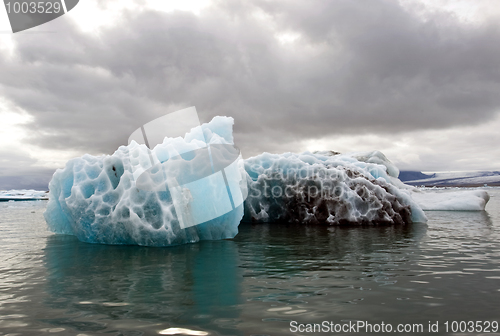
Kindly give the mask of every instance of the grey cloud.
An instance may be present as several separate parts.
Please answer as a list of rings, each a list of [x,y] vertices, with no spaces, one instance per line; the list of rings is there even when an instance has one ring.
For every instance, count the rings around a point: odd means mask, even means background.
[[[0,174],[0,190],[23,189],[48,190],[48,184],[54,172],[53,170],[49,169],[40,169],[38,168],[32,172],[25,175],[19,175],[19,173],[15,174],[16,175],[2,176]]]
[[[54,169],[36,167],[36,160],[23,153],[18,152],[14,149],[8,150],[0,150],[0,190],[19,189],[29,189],[48,190],[48,184],[54,172]]]
[[[371,133],[382,134],[486,122],[499,112],[500,65],[499,23],[490,21],[480,26],[465,25],[448,15],[436,12],[425,21],[400,6],[397,1],[255,1],[221,1],[200,16],[181,12],[165,13],[146,11],[138,13],[124,12],[117,26],[105,29],[97,36],[82,33],[65,17],[49,23],[56,34],[19,34],[16,38],[16,58],[0,57],[0,94],[35,116],[35,121],[28,126],[32,141],[49,148],[71,148],[94,153],[111,153],[139,125],[163,114],[196,104],[203,122],[216,115],[229,115],[235,118],[236,138],[244,154],[252,155],[262,151],[294,150],[299,140],[334,134]],[[273,36],[274,30],[251,14],[256,8],[266,12],[280,31],[294,31],[303,35],[293,45],[281,46]]]

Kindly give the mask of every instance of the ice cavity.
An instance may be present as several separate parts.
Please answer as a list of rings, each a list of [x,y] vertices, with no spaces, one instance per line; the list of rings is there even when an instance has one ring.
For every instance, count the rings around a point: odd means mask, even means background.
[[[49,202],[44,216],[51,231],[58,233],[75,235],[81,241],[92,243],[117,244],[131,244],[153,246],[166,246],[206,240],[232,238],[238,233],[237,228],[243,215],[243,204],[214,219],[192,226],[181,225],[171,190],[167,188],[143,188],[146,184],[154,185],[155,178],[164,175],[153,171],[140,189],[135,182],[147,170],[156,168],[151,166],[151,159],[156,164],[165,162],[174,157],[183,159],[185,164],[181,168],[196,171],[198,167],[194,167],[196,160],[192,152],[210,145],[233,144],[232,129],[234,119],[226,117],[215,117],[210,123],[199,126],[193,129],[183,137],[166,138],[151,151],[144,145],[140,145],[133,141],[127,146],[121,146],[113,155],[96,157],[88,155],[68,161],[65,168],[56,171],[49,185]],[[239,185],[242,179],[238,174],[226,174],[230,185]],[[177,191],[188,198],[193,196],[181,189]],[[204,188],[197,188],[202,194]],[[194,161],[191,167],[189,161]],[[205,185],[207,190],[211,185]]]
[[[420,206],[424,211],[438,211],[436,210],[454,211],[458,210],[463,211],[477,211],[484,210],[486,205],[490,198],[488,193],[483,190],[462,190],[458,191],[442,190],[425,190],[415,189],[412,193],[412,197]]]
[[[245,168],[248,174],[249,194],[245,204],[245,220],[256,222],[274,222],[278,221],[304,223],[355,224],[399,224],[413,222],[426,222],[425,214],[420,207],[411,197],[411,192],[396,178],[399,172],[381,152],[372,152],[341,155],[335,152],[306,152],[301,154],[287,153],[281,155],[265,153],[245,161]]]

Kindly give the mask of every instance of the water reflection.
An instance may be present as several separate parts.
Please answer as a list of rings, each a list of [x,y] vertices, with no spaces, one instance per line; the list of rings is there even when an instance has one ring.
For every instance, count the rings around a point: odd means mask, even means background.
[[[497,210],[500,206],[493,197],[488,212],[428,212],[429,223],[403,226],[357,227],[337,227],[261,224],[241,224],[237,238],[231,240],[200,243],[169,248],[153,248],[83,244],[70,236],[48,236],[40,211],[30,207],[23,210],[0,207],[1,252],[0,265],[0,332],[25,334],[92,335],[104,333],[114,335],[173,334],[178,332],[215,335],[289,334],[289,322],[316,323],[323,321],[362,320],[374,323],[427,323],[431,321],[497,319],[500,296],[500,216]]]
[[[137,319],[157,325],[159,330],[170,326],[184,326],[203,325],[204,329],[222,332],[233,327],[231,323],[241,314],[238,306],[241,302],[241,285],[242,275],[238,265],[238,245],[232,241],[211,241],[170,248],[153,248],[130,246],[110,246],[81,243],[71,236],[56,235],[48,238],[45,253],[47,273],[47,291],[50,295],[44,303],[52,309],[62,309],[70,313],[68,317],[43,321],[54,325],[71,327],[78,330],[95,331],[109,328],[109,320],[122,320]],[[224,323],[218,323],[216,319],[224,319]]]
[[[278,334],[286,330],[291,320],[303,323],[320,323],[324,320],[333,321],[363,320],[375,323],[382,321],[393,323],[422,323],[426,325],[431,320],[462,320],[494,318],[496,301],[500,296],[498,284],[494,280],[500,273],[497,265],[500,250],[498,242],[499,232],[487,212],[429,212],[429,223],[386,227],[309,227],[276,225],[240,227],[241,236],[236,238],[241,244],[240,251],[247,253],[241,257],[246,267],[244,293],[248,301],[242,316],[254,316],[260,313],[265,330],[273,330]],[[472,301],[476,308],[472,311],[463,304]]]
[[[244,295],[248,301],[242,314],[243,319],[260,316],[261,320],[260,328],[268,334],[282,334],[288,330],[290,321],[299,321],[303,323],[320,323],[325,320],[357,319],[371,317],[362,312],[366,302],[372,305],[371,298],[374,293],[379,294],[387,291],[374,289],[395,284],[411,258],[412,250],[426,235],[427,225],[423,224],[400,226],[344,227],[329,227],[267,224],[240,226],[240,234],[235,239],[240,245],[240,254],[245,270]],[[245,333],[258,333],[258,328],[250,329]],[[392,310],[389,316],[394,316]]]
[[[178,328],[227,334],[255,332],[263,326],[250,326],[244,321],[258,317],[258,322],[277,314],[285,315],[309,313],[314,309],[307,305],[308,300],[321,297],[344,288],[356,288],[354,281],[362,277],[375,279],[380,283],[394,281],[386,272],[386,267],[405,260],[404,249],[420,240],[426,233],[426,225],[416,225],[377,227],[329,227],[262,224],[256,225],[242,224],[236,240],[210,241],[170,248],[154,248],[131,246],[110,246],[81,243],[71,236],[54,235],[48,238],[45,250],[45,266],[47,273],[47,298],[43,303],[51,309],[65,312],[64,317],[46,318],[41,321],[52,326],[82,331],[107,332],[137,327],[137,320],[144,324],[138,329],[158,332]],[[283,311],[271,309],[275,304],[293,306]],[[341,302],[347,302],[350,298],[343,296]],[[282,328],[283,321],[277,321]]]
[[[426,213],[429,218],[429,224],[436,225],[444,226],[451,225],[455,228],[460,228],[469,227],[475,230],[479,229],[487,231],[481,231],[484,232],[491,231],[493,228],[493,221],[491,216],[488,211],[431,211]]]
[[[329,266],[341,265],[345,259],[358,258],[357,263],[362,264],[364,256],[369,256],[379,252],[391,252],[394,256],[401,252],[401,248],[418,243],[426,234],[427,228],[425,224],[394,226],[335,227],[319,226],[287,225],[263,224],[250,225],[241,224],[240,229],[240,235],[235,239],[242,247],[242,251],[251,252],[250,257],[246,259],[247,263],[253,261],[257,264],[246,264],[254,276],[275,274],[281,271],[285,274],[292,275],[298,272],[325,269]],[[351,259],[348,264],[353,264]]]

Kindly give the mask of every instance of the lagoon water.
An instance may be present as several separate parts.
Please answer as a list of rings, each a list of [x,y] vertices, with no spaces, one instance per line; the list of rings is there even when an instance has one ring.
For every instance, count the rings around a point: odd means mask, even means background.
[[[340,227],[261,224],[257,225],[241,224],[236,238],[232,240],[206,242],[167,248],[93,245],[80,242],[72,236],[56,235],[48,232],[42,215],[47,201],[0,203],[0,335],[143,335],[174,334],[184,328],[184,335],[291,335],[291,324],[338,323],[365,321],[372,324],[389,323],[395,328],[399,324],[422,324],[424,332],[398,333],[425,335],[453,334],[451,329],[446,332],[445,322],[460,321],[500,321],[500,189],[488,188],[491,198],[485,212],[428,212],[429,223],[386,227]],[[438,332],[428,332],[429,323],[438,325]],[[302,335],[322,334],[302,332]]]

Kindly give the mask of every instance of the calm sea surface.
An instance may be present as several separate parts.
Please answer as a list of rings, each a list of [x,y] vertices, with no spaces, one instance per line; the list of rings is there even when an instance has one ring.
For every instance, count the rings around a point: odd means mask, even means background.
[[[291,335],[293,330],[315,324],[353,324],[363,322],[373,324],[389,323],[393,328],[392,334],[423,335],[452,334],[452,323],[460,331],[458,322],[481,321],[483,326],[500,319],[500,189],[488,189],[491,199],[485,212],[428,212],[429,223],[394,227],[312,227],[285,225],[240,225],[240,232],[234,240],[207,242],[167,248],[153,248],[130,246],[107,246],[82,243],[72,236],[55,235],[47,231],[43,217],[46,201],[0,203],[0,335],[144,335],[173,334],[184,328],[184,335]],[[395,333],[398,324],[423,325],[424,332]],[[429,322],[433,325],[438,321],[437,332],[429,332]],[[318,335],[323,333],[296,332],[303,335]],[[478,329],[468,335],[479,335]],[[368,334],[363,328],[358,334]],[[348,334],[329,332],[335,335]]]

